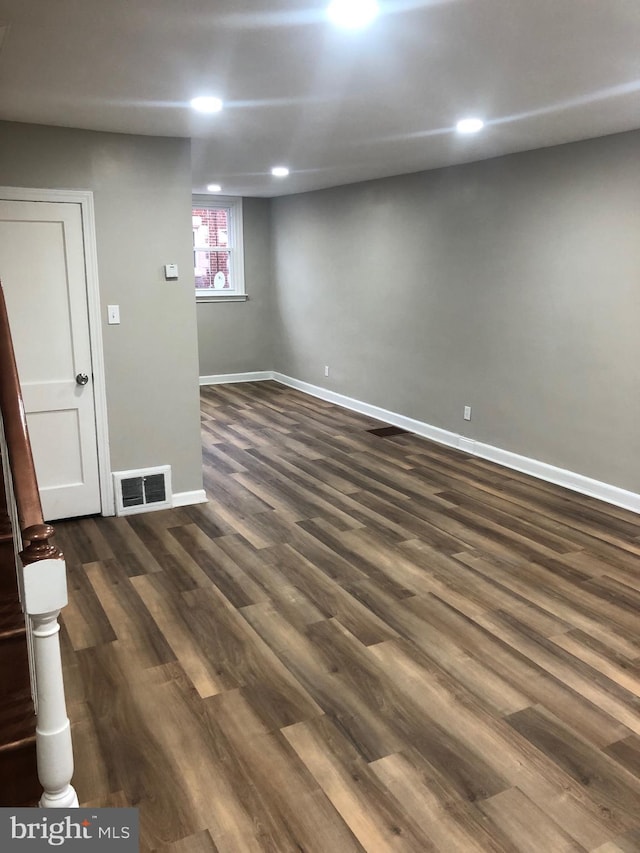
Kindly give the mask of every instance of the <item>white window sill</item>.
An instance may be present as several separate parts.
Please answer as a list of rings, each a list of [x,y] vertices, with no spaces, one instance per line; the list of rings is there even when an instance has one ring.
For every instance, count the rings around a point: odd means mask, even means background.
[[[229,294],[231,295],[199,296],[196,297],[196,303],[217,302],[243,302],[248,301],[249,297],[245,294]]]

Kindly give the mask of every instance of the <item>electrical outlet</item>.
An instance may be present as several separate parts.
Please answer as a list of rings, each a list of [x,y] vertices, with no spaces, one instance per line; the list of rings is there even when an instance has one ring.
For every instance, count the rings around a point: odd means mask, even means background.
[[[471,406],[465,405],[464,408],[464,412],[463,414],[464,420],[470,421],[471,419]]]
[[[325,365],[324,370],[324,375],[325,377],[329,377],[329,366],[327,365]]]

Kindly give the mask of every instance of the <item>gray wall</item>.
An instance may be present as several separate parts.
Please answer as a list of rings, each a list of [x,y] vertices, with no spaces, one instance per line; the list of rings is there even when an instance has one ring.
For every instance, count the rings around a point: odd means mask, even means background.
[[[630,133],[482,162],[276,199],[272,205],[272,246],[274,270],[274,368],[286,374],[496,446],[635,491],[640,491],[640,204],[639,133]],[[462,421],[464,404],[473,406],[472,422]],[[323,379],[324,364],[330,365],[330,379]]]
[[[270,199],[244,198],[243,209],[245,280],[248,301],[237,303],[197,303],[197,314],[200,376],[267,370],[272,368],[272,321],[270,307],[270,287],[271,265],[269,220],[270,208]]]
[[[192,256],[190,149],[189,140],[129,136],[14,123],[0,122],[0,183],[5,186],[91,189],[94,193],[112,471],[163,464],[171,464],[174,492],[202,489],[201,453],[199,427],[197,345]],[[120,304],[121,326],[106,326],[106,304]],[[180,282],[165,282],[162,270],[164,263],[179,263]]]

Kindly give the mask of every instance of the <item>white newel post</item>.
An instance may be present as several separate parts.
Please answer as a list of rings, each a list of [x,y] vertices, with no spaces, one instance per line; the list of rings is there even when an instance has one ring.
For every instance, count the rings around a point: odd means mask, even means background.
[[[36,741],[38,776],[44,790],[39,806],[44,807],[70,808],[78,806],[78,797],[70,783],[73,773],[73,758],[70,725],[66,710],[59,636],[58,615],[67,602],[66,569],[63,558],[39,559],[28,563],[30,547],[23,552],[23,580],[24,608],[31,621],[33,666],[35,677],[35,693],[34,700],[37,716]],[[39,550],[37,544],[33,551]]]

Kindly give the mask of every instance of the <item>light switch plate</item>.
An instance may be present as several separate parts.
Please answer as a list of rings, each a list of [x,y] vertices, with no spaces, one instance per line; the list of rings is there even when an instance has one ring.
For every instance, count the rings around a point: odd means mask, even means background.
[[[165,280],[171,280],[178,279],[178,264],[167,264],[164,266],[165,276]]]
[[[120,314],[119,305],[108,305],[108,324],[120,324]]]

